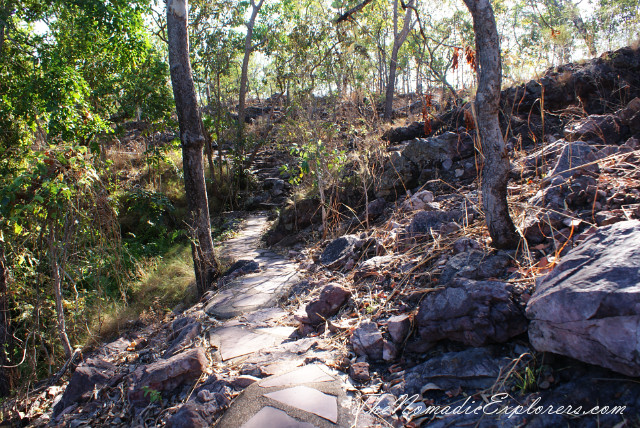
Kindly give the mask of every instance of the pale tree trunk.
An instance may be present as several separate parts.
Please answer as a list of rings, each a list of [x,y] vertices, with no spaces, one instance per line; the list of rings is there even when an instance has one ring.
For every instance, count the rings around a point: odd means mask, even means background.
[[[243,129],[244,128],[246,96],[248,81],[248,67],[251,53],[256,48],[252,44],[252,37],[256,18],[263,4],[264,0],[260,0],[256,5],[255,0],[251,0],[252,13],[249,20],[246,25],[247,30],[241,74],[239,94],[238,115],[238,122],[239,136],[242,137]]]
[[[190,228],[196,284],[199,295],[203,294],[212,284],[218,273],[218,266],[215,256],[211,234],[210,219],[203,164],[203,149],[205,142],[200,115],[198,109],[189,56],[189,44],[187,28],[188,14],[187,0],[167,0],[167,26],[170,72],[179,124],[182,149],[185,190],[188,206],[188,224]]]
[[[397,29],[398,15],[398,0],[394,0],[394,39],[390,62],[389,65],[389,78],[387,82],[385,101],[384,120],[386,121],[390,121],[392,117],[393,105],[393,97],[395,89],[396,74],[397,68],[397,61],[398,51],[406,39],[412,26],[411,17],[412,19],[412,8],[414,5],[414,0],[409,1],[405,8],[406,12],[404,18],[402,30],[398,33]]]
[[[501,85],[501,62],[499,42],[494,14],[489,0],[464,0],[473,18],[478,63],[478,86],[475,102],[478,130],[484,157],[484,163],[482,177],[482,199],[487,224],[494,246],[498,248],[506,248],[515,246],[519,240],[509,213],[507,199],[507,186],[510,168],[508,154],[500,130],[498,117]]]

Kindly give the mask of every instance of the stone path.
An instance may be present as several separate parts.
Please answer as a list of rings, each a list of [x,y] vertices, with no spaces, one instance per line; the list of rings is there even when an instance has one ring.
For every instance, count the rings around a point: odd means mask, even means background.
[[[249,386],[226,413],[217,426],[221,428],[312,428],[351,427],[353,419],[351,412],[350,400],[346,395],[342,382],[325,365],[317,363],[304,366],[278,376],[271,376]]]
[[[223,256],[235,260],[253,260],[259,264],[260,268],[259,272],[247,274],[230,282],[211,299],[205,308],[207,313],[219,319],[228,319],[262,308],[275,306],[279,297],[285,294],[298,279],[297,265],[285,258],[271,251],[259,248],[261,236],[267,223],[266,214],[253,214],[243,223],[242,232],[236,237],[225,242]]]
[[[354,424],[352,397],[348,396],[346,386],[342,379],[347,377],[317,361],[331,359],[331,347],[320,338],[297,338],[296,327],[279,323],[289,315],[277,306],[277,300],[288,292],[292,285],[300,279],[297,264],[271,251],[258,248],[267,222],[265,214],[254,214],[245,221],[239,235],[225,242],[223,254],[233,260],[253,260],[259,263],[260,271],[235,278],[209,300],[205,309],[207,313],[219,319],[228,319],[220,327],[210,332],[209,342],[217,348],[218,358],[226,364],[235,365],[242,373],[254,373],[261,376],[271,375],[247,387],[226,412],[216,426],[223,428],[323,428],[361,426],[372,426],[370,420],[360,417],[358,424]]]

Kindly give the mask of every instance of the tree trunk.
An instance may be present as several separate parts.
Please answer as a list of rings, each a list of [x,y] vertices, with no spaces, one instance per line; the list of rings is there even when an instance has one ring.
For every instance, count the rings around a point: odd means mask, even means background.
[[[478,130],[484,157],[482,180],[482,189],[483,205],[487,224],[494,246],[498,248],[514,247],[518,241],[518,236],[509,214],[507,200],[507,186],[510,168],[508,154],[500,130],[498,117],[501,85],[501,62],[499,42],[494,14],[489,0],[463,0],[472,14],[476,44],[476,51],[479,62],[478,69],[478,87],[475,100]]]
[[[70,359],[73,353],[73,349],[68,338],[66,330],[66,324],[64,314],[62,291],[62,287],[60,275],[60,268],[58,262],[55,241],[55,227],[53,223],[51,223],[49,233],[50,266],[52,271],[52,276],[55,302],[57,321],[57,326],[58,334],[64,350],[66,358]]]
[[[13,375],[10,368],[6,367],[10,365],[10,356],[12,352],[13,345],[8,308],[8,297],[6,279],[6,273],[4,251],[4,243],[0,240],[0,398],[8,396],[11,392]]]
[[[253,50],[252,43],[252,38],[255,21],[261,7],[262,7],[264,0],[260,0],[257,5],[254,0],[251,0],[252,12],[249,20],[246,25],[247,29],[242,67],[239,93],[238,116],[238,124],[239,136],[241,139],[243,131],[245,118],[245,108],[248,79],[248,69],[250,57]]]
[[[203,148],[205,141],[202,128],[202,124],[198,109],[189,56],[189,45],[187,28],[188,14],[187,0],[167,0],[167,25],[170,71],[179,124],[182,149],[185,190],[188,206],[188,220],[192,241],[192,252],[198,294],[202,295],[212,284],[218,273],[218,266],[215,256],[211,233],[209,211],[203,164]]]
[[[393,105],[393,97],[395,89],[395,85],[397,66],[397,61],[398,51],[406,39],[411,28],[411,16],[414,0],[412,0],[407,4],[402,30],[398,34],[397,27],[397,12],[398,0],[395,0],[394,5],[394,40],[389,68],[389,78],[387,82],[385,101],[384,120],[386,121],[390,121],[392,117]]]

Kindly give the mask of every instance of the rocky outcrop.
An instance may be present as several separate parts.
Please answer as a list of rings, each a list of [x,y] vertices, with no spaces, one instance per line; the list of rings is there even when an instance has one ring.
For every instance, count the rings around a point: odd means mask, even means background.
[[[446,132],[438,136],[426,138],[416,138],[409,141],[398,149],[391,152],[387,161],[384,165],[382,173],[376,183],[375,193],[377,197],[396,197],[419,181],[425,181],[422,172],[431,167],[440,167],[447,171],[453,166],[453,162],[473,156],[475,151],[473,140],[468,133],[457,134],[452,132]],[[463,167],[461,174],[466,170]]]
[[[528,303],[526,313],[531,322],[529,330],[529,337],[532,344],[538,351],[547,351],[565,355],[590,363],[600,365],[631,376],[640,376],[640,282],[640,221],[633,220],[621,222],[602,228],[569,253],[552,272],[538,281],[535,293]]]
[[[527,331],[527,321],[522,310],[515,301],[513,287],[509,284],[496,281],[478,281],[456,278],[447,286],[425,295],[416,318],[419,334],[424,342],[430,343],[445,339],[461,342],[476,347],[495,342],[503,342]]]
[[[600,144],[614,144],[619,142],[621,138],[621,121],[617,116],[611,115],[591,115],[586,118],[568,125],[564,130],[564,135],[567,141],[573,142],[578,140],[585,141],[591,141]]]

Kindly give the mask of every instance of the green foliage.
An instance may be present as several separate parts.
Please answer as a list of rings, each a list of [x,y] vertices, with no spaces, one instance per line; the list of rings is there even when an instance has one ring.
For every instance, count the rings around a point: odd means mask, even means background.
[[[151,403],[161,402],[162,398],[161,394],[159,391],[149,387],[149,386],[144,385],[146,386],[143,386],[143,393],[144,397],[149,397]]]

